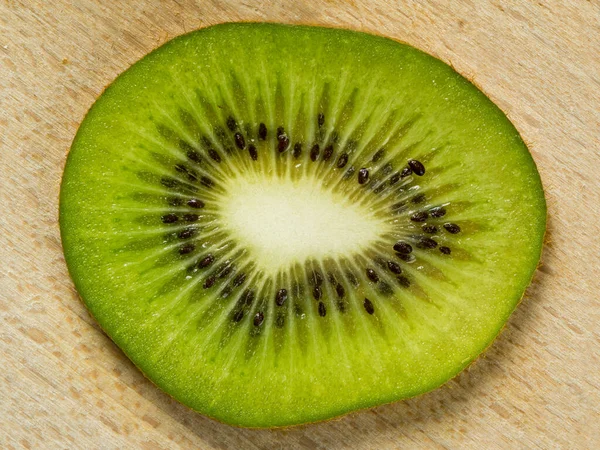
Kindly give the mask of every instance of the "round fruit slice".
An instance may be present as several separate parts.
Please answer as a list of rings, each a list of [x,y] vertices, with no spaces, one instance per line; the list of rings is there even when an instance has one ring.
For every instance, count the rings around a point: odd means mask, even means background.
[[[156,385],[195,410],[225,422],[248,427],[271,427],[311,422],[423,393],[455,376],[489,345],[519,301],[538,263],[545,229],[546,207],[540,179],[526,146],[504,114],[475,87],[443,63],[411,47],[387,39],[349,31],[269,24],[228,24],[208,28],[177,38],[140,60],[110,85],[90,110],[77,133],[65,168],[60,201],[60,223],[65,254],[71,275],[84,302],[106,332]]]

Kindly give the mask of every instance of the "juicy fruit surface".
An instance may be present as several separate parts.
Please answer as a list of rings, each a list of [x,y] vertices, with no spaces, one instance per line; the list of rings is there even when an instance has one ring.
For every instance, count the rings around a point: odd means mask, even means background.
[[[539,260],[545,227],[545,203],[540,180],[529,152],[507,117],[475,87],[443,63],[411,47],[382,38],[349,31],[264,24],[227,24],[200,30],[171,41],[132,66],[105,91],[83,121],[69,155],[61,188],[60,223],[67,264],[84,302],[107,333],[154,383],[183,403],[207,415],[232,424],[263,427],[310,422],[423,393],[447,381],[471,362],[495,337],[522,296]]]

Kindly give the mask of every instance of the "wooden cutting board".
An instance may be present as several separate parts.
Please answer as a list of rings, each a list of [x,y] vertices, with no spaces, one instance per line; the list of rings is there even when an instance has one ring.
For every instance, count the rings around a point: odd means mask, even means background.
[[[411,1],[396,4],[389,0],[316,2],[308,0],[290,2],[246,1],[139,0],[134,2],[88,1],[0,1],[0,197],[4,210],[0,215],[0,448],[134,448],[155,449],[192,448],[212,449],[431,448],[539,448],[600,449],[600,263],[600,190],[600,4],[596,1]],[[176,35],[215,23],[241,20],[320,24],[373,32],[405,41],[444,60],[471,79],[505,111],[529,143],[546,188],[549,210],[549,228],[543,263],[523,301],[506,328],[482,359],[447,385],[425,396],[359,413],[327,423],[276,431],[236,429],[213,421],[188,410],[151,385],[100,330],[83,307],[68,276],[62,254],[57,221],[57,204],[60,178],[68,147],[88,107],[114,77],[149,51]]]

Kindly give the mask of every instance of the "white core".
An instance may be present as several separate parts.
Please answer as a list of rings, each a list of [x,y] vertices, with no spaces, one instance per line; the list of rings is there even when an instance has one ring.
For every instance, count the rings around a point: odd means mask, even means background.
[[[288,179],[273,178],[269,180],[237,178],[229,185],[220,205],[224,225],[239,242],[251,252],[251,258],[268,274],[288,267],[296,261],[301,263],[310,258],[322,259],[326,257],[349,256],[368,247],[376,241],[387,228],[383,222],[370,214],[366,207],[349,203],[348,199],[321,188],[311,179],[303,179],[295,183]]]

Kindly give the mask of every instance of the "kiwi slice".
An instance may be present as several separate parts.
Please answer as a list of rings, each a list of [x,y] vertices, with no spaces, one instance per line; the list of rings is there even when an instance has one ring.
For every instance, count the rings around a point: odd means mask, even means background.
[[[270,24],[226,24],[203,29],[174,39],[140,60],[116,79],[90,109],[77,134],[68,157],[61,188],[60,225],[68,268],[83,301],[106,332],[155,384],[187,406],[223,422],[250,427],[274,427],[316,421],[426,392],[444,383],[473,361],[494,339],[521,298],[539,261],[547,212],[541,182],[530,153],[510,121],[484,94],[444,63],[412,47],[379,37],[350,31]]]

